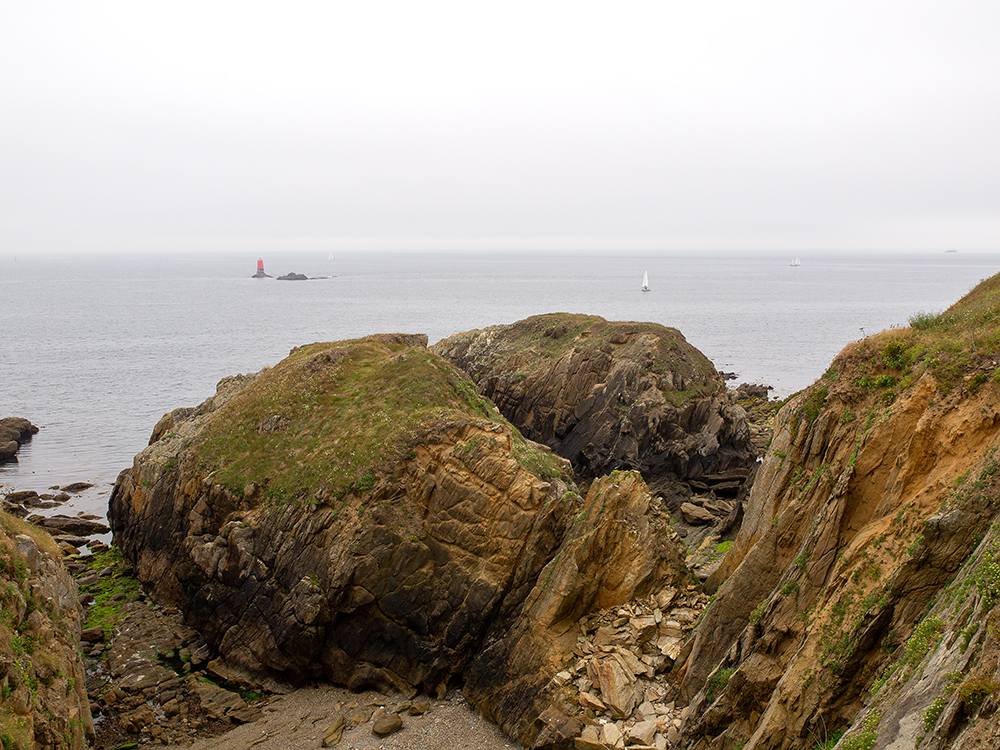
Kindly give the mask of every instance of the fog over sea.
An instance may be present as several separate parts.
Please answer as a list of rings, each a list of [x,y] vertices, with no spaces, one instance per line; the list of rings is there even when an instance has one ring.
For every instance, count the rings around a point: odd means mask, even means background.
[[[176,407],[196,405],[212,394],[220,378],[276,364],[296,345],[388,332],[426,333],[432,343],[454,333],[555,311],[594,314],[613,320],[652,321],[677,328],[721,370],[739,373],[738,382],[762,382],[774,386],[773,396],[783,397],[814,382],[847,343],[907,321],[916,312],[940,312],[1000,267],[1000,252],[800,253],[801,266],[792,267],[793,253],[511,254],[341,253],[313,252],[264,254],[265,270],[273,276],[293,272],[332,278],[294,282],[252,278],[258,257],[252,253],[18,256],[7,250],[0,261],[0,416],[24,416],[42,429],[19,453],[19,463],[0,465],[0,488],[39,490],[77,480],[98,485],[64,510],[102,512],[115,477],[145,445],[158,418]],[[651,292],[639,291],[644,270],[649,272]]]

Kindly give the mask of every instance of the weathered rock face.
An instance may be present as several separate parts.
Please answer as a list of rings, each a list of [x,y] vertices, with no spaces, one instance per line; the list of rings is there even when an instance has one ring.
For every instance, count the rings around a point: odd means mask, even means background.
[[[518,323],[459,334],[437,343],[432,349],[467,372],[477,384],[480,393],[491,399],[505,416],[529,438],[545,444],[572,462],[575,470],[583,476],[599,476],[617,469],[637,469],[655,491],[662,491],[678,480],[725,481],[713,476],[733,470],[742,471],[741,480],[755,459],[745,412],[726,393],[722,379],[708,359],[688,343],[678,331],[655,324],[610,322],[595,316],[555,314],[529,318]]]
[[[0,461],[16,461],[16,454],[21,444],[31,439],[32,435],[37,434],[39,429],[26,419],[17,417],[0,418]]]
[[[62,564],[59,550],[48,536],[5,514],[0,514],[0,636],[0,736],[3,746],[22,750],[64,747],[73,750],[82,750],[94,735],[82,661],[79,654],[82,616],[74,583]]]
[[[108,512],[117,545],[162,602],[179,605],[188,622],[215,646],[233,672],[292,682],[321,677],[354,688],[442,691],[449,682],[464,684],[472,701],[527,745],[554,746],[553,731],[538,717],[572,714],[551,681],[575,646],[580,617],[596,610],[662,591],[687,575],[676,536],[639,476],[630,472],[594,482],[586,501],[573,490],[568,462],[521,438],[474,389],[465,376],[415,341],[381,337],[300,348],[272,370],[222,381],[217,394],[196,409],[175,410],[158,423],[151,443],[117,481]]]
[[[111,500],[111,520],[117,544],[164,601],[177,602],[188,618],[236,666],[297,680],[323,676],[348,686],[411,684],[433,692],[461,670],[512,584],[518,560],[538,555],[538,567],[547,561],[546,554],[525,545],[555,546],[572,509],[561,480],[543,481],[521,467],[514,455],[514,438],[509,427],[456,410],[422,429],[425,434],[404,447],[407,457],[397,463],[361,467],[361,479],[341,488],[322,480],[305,495],[294,489],[268,494],[276,479],[239,477],[238,490],[219,483],[204,462],[205,436],[239,428],[238,409],[259,400],[300,397],[304,391],[280,391],[291,378],[302,376],[305,388],[316,388],[313,365],[330,351],[302,351],[243,385],[258,385],[256,394],[229,381],[215,398],[180,422],[136,459],[135,466],[120,477]],[[423,360],[425,378],[444,378],[460,384],[462,378],[424,349],[367,341],[363,362],[348,362],[357,353],[350,344],[338,347],[345,359],[330,358],[339,370],[318,388],[351,388],[365,375],[353,367],[395,368],[399,356]],[[259,430],[262,435],[286,435],[320,429],[328,430],[312,448],[319,453],[346,439],[334,417],[311,422],[306,409],[252,422],[265,425],[288,420],[283,431]],[[295,465],[295,473],[311,474],[317,467]],[[378,420],[395,423],[397,414],[382,412]]]
[[[993,278],[927,329],[892,331],[846,348],[821,381],[789,401],[776,418],[774,439],[753,486],[742,527],[715,577],[721,587],[673,670],[682,701],[688,701],[682,748],[810,749],[849,727],[850,747],[972,747],[999,734],[994,711],[1000,690],[994,679],[998,649],[992,629],[1000,593],[992,577],[1000,546],[993,533],[980,542],[996,516],[1000,489],[996,453],[1000,446],[1000,390],[992,379],[996,354],[981,345],[985,337],[975,321],[994,319],[997,278]]]
[[[557,676],[581,660],[580,642],[586,641],[588,616],[638,599],[659,597],[665,609],[689,580],[677,536],[670,529],[669,518],[652,498],[636,472],[625,472],[596,480],[551,561],[538,575],[519,612],[502,614],[491,627],[482,654],[473,661],[465,686],[465,695],[474,706],[527,746],[557,746],[578,736],[595,706],[586,704],[592,694],[614,710],[618,719],[630,717],[646,692],[637,680],[661,672],[673,662],[656,645],[660,621],[650,616],[638,626],[647,628],[641,642],[653,642],[650,660],[641,662],[642,650],[634,638],[630,649],[606,628],[604,646],[618,645],[585,661],[590,674],[588,685],[570,684],[571,671],[562,680]],[[538,718],[526,727],[525,717]],[[520,596],[508,600],[515,605]]]

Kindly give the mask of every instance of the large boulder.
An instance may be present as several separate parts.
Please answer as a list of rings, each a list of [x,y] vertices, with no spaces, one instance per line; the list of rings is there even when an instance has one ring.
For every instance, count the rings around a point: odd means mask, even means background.
[[[440,693],[450,685],[464,686],[470,701],[526,746],[563,747],[581,729],[579,705],[552,681],[572,657],[583,616],[690,580],[668,518],[637,473],[624,472],[593,482],[586,499],[577,494],[568,461],[525,439],[479,395],[466,375],[426,349],[424,340],[386,336],[299,348],[273,369],[222,381],[216,395],[197,408],[171,411],[157,426],[151,443],[119,477],[111,499],[109,516],[116,543],[160,602],[177,605],[234,672],[257,682],[325,679],[354,688]]]
[[[420,346],[371,337],[362,341],[301,347],[276,367],[254,377],[223,381],[216,396],[189,414],[172,414],[173,427],[136,458],[134,466],[119,477],[111,499],[109,515],[116,543],[162,600],[179,604],[189,620],[235,667],[296,682],[321,677],[355,687],[417,686],[434,693],[464,666],[514,580],[520,561],[533,558],[529,543],[554,547],[572,510],[557,458],[528,445],[481,399],[468,401],[472,388],[463,375]],[[535,476],[515,456],[538,457],[552,477]],[[548,560],[544,548],[533,564],[540,567]]]
[[[714,482],[716,476],[736,469],[744,479],[755,458],[745,411],[729,396],[715,367],[675,329],[652,323],[610,322],[596,316],[551,314],[451,336],[435,345],[432,349],[467,372],[479,388],[526,437],[544,444],[571,461],[577,473],[589,478],[620,469],[638,469],[654,490],[662,491],[678,481],[703,480]]]

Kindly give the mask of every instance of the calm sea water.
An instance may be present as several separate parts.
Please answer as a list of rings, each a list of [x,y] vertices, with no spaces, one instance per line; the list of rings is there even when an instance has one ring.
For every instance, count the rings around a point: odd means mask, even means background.
[[[1000,269],[1000,253],[934,253],[802,254],[802,266],[791,267],[791,255],[731,254],[562,255],[339,254],[331,261],[325,253],[282,254],[264,258],[267,271],[276,276],[290,271],[333,278],[300,282],[252,279],[256,255],[15,256],[9,252],[0,257],[0,416],[24,416],[43,429],[21,452],[19,463],[0,466],[0,486],[37,490],[82,479],[98,485],[77,504],[87,509],[102,508],[115,477],[145,445],[157,419],[172,408],[196,405],[213,393],[221,377],[277,363],[293,346],[384,332],[426,333],[432,343],[457,332],[555,311],[597,314],[609,319],[653,321],[677,328],[722,370],[739,372],[739,382],[765,382],[781,397],[808,385],[823,373],[836,352],[852,340],[907,321],[915,312],[943,310],[976,284]],[[651,293],[639,292],[643,271],[649,271]]]

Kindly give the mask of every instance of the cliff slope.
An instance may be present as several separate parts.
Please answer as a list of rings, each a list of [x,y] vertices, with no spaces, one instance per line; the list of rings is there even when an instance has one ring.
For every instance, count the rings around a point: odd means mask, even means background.
[[[82,614],[77,598],[76,586],[61,562],[61,552],[48,534],[0,511],[0,740],[4,749],[30,750],[56,748],[80,750],[86,746],[86,738],[94,736],[83,665],[79,652]]]
[[[715,577],[721,587],[673,671],[682,700],[688,701],[682,747],[732,749],[888,748],[995,747],[998,730],[994,712],[999,700],[996,560],[1000,543],[994,525],[1000,505],[1000,368],[1000,278],[990,278],[942,315],[915,315],[909,328],[892,330],[846,347],[820,381],[788,401],[776,417],[774,437],[752,489],[741,529]]]

